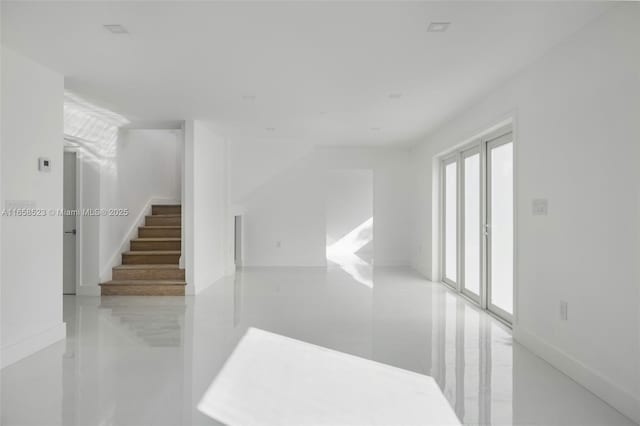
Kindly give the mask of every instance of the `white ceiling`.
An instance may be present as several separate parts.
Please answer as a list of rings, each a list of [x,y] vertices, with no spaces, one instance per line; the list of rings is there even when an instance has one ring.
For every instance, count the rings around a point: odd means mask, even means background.
[[[420,137],[606,10],[610,5],[597,2],[516,2],[327,2],[323,3],[227,2],[30,2],[23,1],[2,3],[2,43],[64,74],[67,89],[135,120],[150,121],[192,118],[215,120],[234,141],[285,140],[334,145],[376,145],[407,142]],[[445,34],[425,31],[430,21],[452,22]],[[127,35],[113,35],[105,30],[102,24],[121,24],[131,32]],[[403,94],[400,98],[389,98],[389,94]]]

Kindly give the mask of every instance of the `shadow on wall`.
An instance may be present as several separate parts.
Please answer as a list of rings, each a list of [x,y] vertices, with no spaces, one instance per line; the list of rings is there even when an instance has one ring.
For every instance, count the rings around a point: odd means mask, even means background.
[[[65,92],[64,99],[64,133],[73,139],[68,141],[67,145],[72,147],[82,154],[83,160],[88,164],[94,164],[105,173],[115,173],[114,159],[116,155],[118,135],[119,128],[129,122],[126,118],[108,110],[98,107],[79,97],[69,92]]]

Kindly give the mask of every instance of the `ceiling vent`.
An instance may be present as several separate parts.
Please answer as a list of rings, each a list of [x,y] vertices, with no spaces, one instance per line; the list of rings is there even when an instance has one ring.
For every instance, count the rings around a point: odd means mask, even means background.
[[[447,31],[450,25],[450,22],[430,22],[427,28],[428,33],[429,32],[443,32]]]
[[[114,34],[128,34],[128,33],[127,29],[123,26],[119,24],[106,24],[104,25],[103,25],[106,30]]]

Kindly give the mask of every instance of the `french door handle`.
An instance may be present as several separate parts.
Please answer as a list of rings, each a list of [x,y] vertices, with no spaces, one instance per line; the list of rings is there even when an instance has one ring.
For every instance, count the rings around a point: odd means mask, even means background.
[[[76,229],[71,230],[73,231],[65,231],[64,234],[69,234],[76,235],[77,232]]]

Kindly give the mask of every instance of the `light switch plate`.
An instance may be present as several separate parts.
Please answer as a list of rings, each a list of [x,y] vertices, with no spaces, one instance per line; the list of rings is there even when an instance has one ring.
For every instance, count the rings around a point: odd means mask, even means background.
[[[533,215],[538,216],[546,216],[548,213],[548,200],[546,199],[533,199],[532,206],[532,211]]]
[[[45,157],[39,157],[38,160],[38,170],[41,172],[50,172],[51,168],[51,162],[49,158]]]

